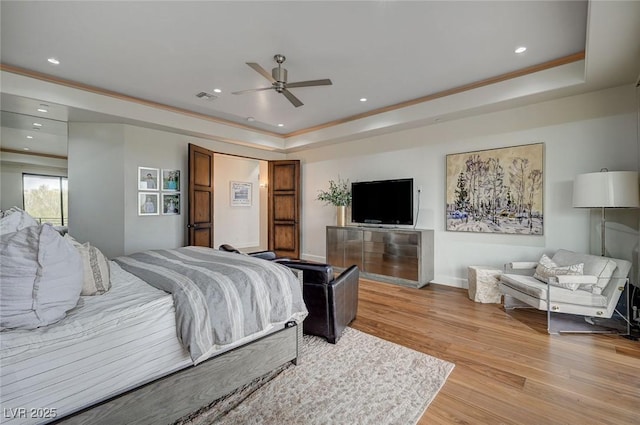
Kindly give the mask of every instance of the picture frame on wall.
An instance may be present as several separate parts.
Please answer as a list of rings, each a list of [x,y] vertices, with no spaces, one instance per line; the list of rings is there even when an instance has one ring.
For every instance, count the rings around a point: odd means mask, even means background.
[[[252,206],[252,183],[248,182],[244,182],[230,181],[230,206]]]
[[[176,192],[180,192],[180,170],[176,169],[162,169],[161,176],[162,174],[162,191]]]
[[[180,194],[162,193],[162,215],[180,215],[181,204],[180,199]]]
[[[452,154],[446,156],[446,231],[534,235],[543,235],[544,227],[543,201],[544,197],[544,142],[525,145]]]
[[[138,216],[150,216],[159,215],[159,194],[151,192],[138,192]]]
[[[142,190],[147,191],[153,190],[155,191],[159,190],[159,168],[142,167],[138,167],[138,190]]]

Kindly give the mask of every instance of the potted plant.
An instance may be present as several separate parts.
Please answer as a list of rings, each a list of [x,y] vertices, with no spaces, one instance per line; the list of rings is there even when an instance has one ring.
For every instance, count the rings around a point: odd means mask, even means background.
[[[329,180],[329,191],[320,190],[316,199],[337,207],[337,226],[346,226],[346,209],[351,203],[352,196],[351,195],[351,189],[348,180],[341,180],[339,177],[337,181]]]

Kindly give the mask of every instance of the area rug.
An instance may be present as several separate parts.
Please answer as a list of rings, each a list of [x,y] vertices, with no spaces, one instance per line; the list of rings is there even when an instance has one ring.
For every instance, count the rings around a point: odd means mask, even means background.
[[[301,364],[294,366],[287,366],[251,383],[200,411],[177,422],[182,425],[225,424],[298,424],[302,425],[343,424],[409,425],[417,423],[454,368],[453,364],[378,338],[347,327],[337,345],[329,344],[323,338],[304,336]]]

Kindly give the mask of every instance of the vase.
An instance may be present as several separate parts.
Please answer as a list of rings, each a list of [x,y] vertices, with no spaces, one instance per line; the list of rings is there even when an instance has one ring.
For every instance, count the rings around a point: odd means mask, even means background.
[[[341,227],[346,226],[346,206],[337,206],[337,226]]]

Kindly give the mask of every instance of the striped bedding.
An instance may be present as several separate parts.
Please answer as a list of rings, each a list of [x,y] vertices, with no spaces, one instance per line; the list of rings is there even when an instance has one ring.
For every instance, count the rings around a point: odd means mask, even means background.
[[[123,270],[116,263],[110,262],[112,288],[107,293],[96,296],[82,296],[77,307],[68,312],[67,317],[52,325],[31,330],[5,330],[0,335],[0,397],[2,408],[0,423],[23,425],[44,423],[69,414],[193,364],[189,354],[176,338],[175,311],[171,295],[156,289]]]
[[[200,247],[185,247],[176,249],[145,251],[114,259],[122,268],[155,287],[172,294],[176,311],[176,325],[179,340],[188,351],[195,365],[205,360],[222,345],[226,345],[252,334],[269,330],[276,323],[291,319],[301,324],[307,314],[299,282],[289,269],[279,264],[248,256]]]

